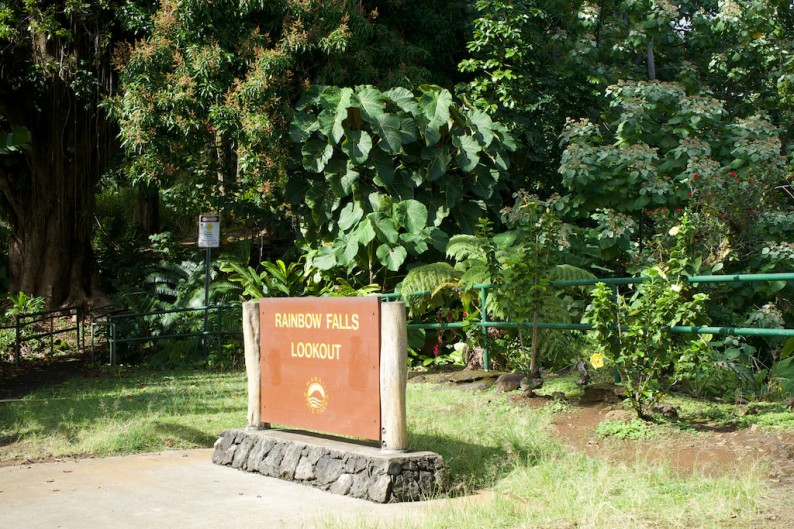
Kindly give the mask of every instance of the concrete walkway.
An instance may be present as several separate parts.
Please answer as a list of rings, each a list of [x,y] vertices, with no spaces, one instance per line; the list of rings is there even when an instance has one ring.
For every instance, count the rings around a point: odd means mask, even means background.
[[[323,492],[313,488],[211,464],[211,450],[207,449],[25,465],[0,468],[0,527],[7,528],[172,528],[311,528],[363,526],[404,526],[407,521],[420,521],[431,510],[460,508],[472,499],[463,498],[412,503],[382,505]]]

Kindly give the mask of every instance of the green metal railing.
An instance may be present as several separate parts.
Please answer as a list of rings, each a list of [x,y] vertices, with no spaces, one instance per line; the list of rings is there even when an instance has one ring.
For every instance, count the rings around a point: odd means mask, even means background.
[[[94,327],[107,327],[110,359],[111,365],[115,365],[118,359],[118,346],[122,344],[149,342],[155,342],[160,340],[196,337],[202,337],[204,341],[205,356],[209,352],[210,338],[214,337],[218,353],[221,353],[224,336],[236,335],[241,336],[243,332],[239,329],[223,329],[223,311],[230,309],[239,309],[239,305],[211,305],[196,307],[164,310],[141,313],[123,313],[109,314],[106,321],[92,323],[92,342],[93,338]],[[185,313],[198,312],[203,314],[204,320],[203,330],[197,331],[154,335],[150,333],[138,335],[133,334],[125,337],[120,336],[121,321],[137,319],[141,320],[146,317]],[[214,312],[214,328],[210,328],[212,319],[210,314]]]
[[[413,323],[408,324],[408,329],[457,329],[473,326],[480,327],[483,338],[487,337],[487,328],[506,328],[533,327],[533,322],[494,322],[488,320],[487,299],[487,291],[495,286],[491,284],[474,285],[470,290],[480,290],[480,320],[475,322]],[[670,330],[675,333],[686,333],[749,336],[794,337],[794,329],[777,329],[725,326],[673,326]],[[794,273],[776,273],[774,274],[746,274],[689,276],[685,279],[690,283],[736,283],[761,282],[794,282]],[[602,283],[612,286],[617,297],[617,286],[622,285],[636,284],[652,280],[646,277],[626,277],[622,278],[587,279],[583,280],[562,280],[552,281],[548,284],[555,287],[586,286]],[[589,324],[570,323],[538,322],[537,328],[586,331],[593,329]],[[379,295],[386,302],[404,297],[399,292]],[[489,369],[490,361],[488,347],[483,346],[483,362],[485,371]],[[430,291],[411,292],[411,296],[430,295]]]
[[[0,331],[14,330],[14,365],[19,368],[21,364],[21,347],[23,343],[44,338],[49,338],[50,355],[54,353],[54,336],[75,332],[75,346],[79,351],[84,350],[84,333],[82,329],[83,317],[82,310],[78,307],[65,307],[58,309],[29,313],[22,313],[14,315],[14,325],[0,326]],[[55,320],[63,321],[65,319],[74,319],[75,324],[55,329]],[[33,333],[27,333],[27,329],[33,329]]]

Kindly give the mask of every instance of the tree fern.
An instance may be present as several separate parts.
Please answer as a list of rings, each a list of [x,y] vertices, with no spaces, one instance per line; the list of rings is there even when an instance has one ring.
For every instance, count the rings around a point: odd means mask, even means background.
[[[461,273],[448,263],[440,262],[412,268],[400,285],[400,292],[411,314],[448,306],[451,298],[450,288],[457,288]],[[417,294],[424,291],[424,294]]]
[[[482,236],[460,234],[454,236],[449,239],[446,249],[446,255],[455,260],[458,264],[469,260],[473,260],[484,261],[486,257],[483,245]]]
[[[549,276],[551,280],[573,281],[597,279],[595,275],[588,271],[572,265],[564,264],[552,266],[549,270]]]

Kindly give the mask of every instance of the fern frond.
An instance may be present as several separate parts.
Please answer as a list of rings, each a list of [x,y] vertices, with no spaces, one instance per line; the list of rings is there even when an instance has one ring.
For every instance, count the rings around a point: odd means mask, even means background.
[[[443,262],[430,264],[416,267],[410,270],[400,285],[400,291],[404,297],[409,296],[413,293],[423,291],[434,291],[438,285],[457,281],[460,277],[460,273],[452,267],[449,263]]]
[[[427,310],[433,307],[440,307],[446,305],[444,293],[448,288],[439,289],[438,286],[449,287],[457,285],[461,273],[448,263],[440,262],[416,267],[410,270],[400,285],[400,292],[406,304],[412,313],[417,310]],[[415,294],[419,292],[428,292],[432,294]]]
[[[564,264],[556,265],[550,268],[549,275],[552,280],[562,280],[566,281],[583,280],[596,279],[596,276],[590,272],[584,269],[572,265]]]
[[[491,283],[492,279],[491,273],[487,265],[484,261],[478,261],[473,265],[460,277],[460,285],[465,288],[470,288],[476,285],[486,284]]]
[[[447,244],[446,253],[447,256],[456,260],[456,262],[461,262],[470,259],[484,260],[485,256],[481,238],[473,235],[460,234],[450,238]]]

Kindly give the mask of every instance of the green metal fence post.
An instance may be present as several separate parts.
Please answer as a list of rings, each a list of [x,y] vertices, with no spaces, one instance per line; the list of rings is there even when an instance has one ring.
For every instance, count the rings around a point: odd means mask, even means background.
[[[481,328],[481,332],[483,339],[483,367],[485,372],[489,371],[490,361],[489,362],[488,339],[488,332],[487,328],[484,324]],[[487,296],[485,286],[480,289],[481,315],[481,323],[485,324],[488,320],[487,313]]]
[[[85,354],[85,316],[82,308],[77,308],[78,326],[78,335],[80,338],[80,342],[82,354]]]
[[[15,344],[14,355],[15,367],[20,367],[20,333],[21,335],[19,317],[18,313],[15,317]]]
[[[217,349],[218,357],[220,358],[222,351],[223,326],[222,321],[222,312],[221,305],[217,305],[217,339],[218,351]]]
[[[112,322],[109,316],[109,331],[110,343],[109,347],[110,351],[110,363],[113,367],[116,363],[116,330],[115,323]]]

